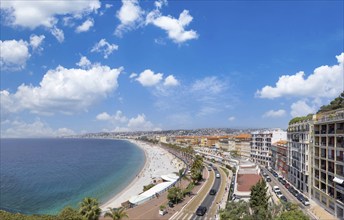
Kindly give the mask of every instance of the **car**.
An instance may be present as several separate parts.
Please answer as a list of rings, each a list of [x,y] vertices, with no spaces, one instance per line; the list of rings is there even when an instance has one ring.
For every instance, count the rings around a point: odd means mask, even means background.
[[[214,166],[213,168],[216,172],[217,171],[217,167]]]
[[[304,197],[304,199],[302,203],[304,204],[302,205],[309,206],[310,204],[310,203],[308,199],[309,198]]]
[[[281,201],[287,203],[289,201],[287,199],[283,194],[280,198]]]
[[[218,173],[216,173],[216,178],[220,178],[220,174]]]
[[[280,191],[280,188],[279,187],[275,185],[274,187],[273,185],[273,190],[276,194],[276,191]]]
[[[265,182],[271,182],[271,179],[268,175],[265,180],[267,181]]]
[[[280,192],[282,191],[277,191],[275,192],[277,197],[280,198],[284,195]]]
[[[284,181],[283,180],[283,177],[280,177],[279,175],[278,180],[280,182]]]
[[[171,201],[169,201],[168,204],[168,206],[172,208],[173,206],[174,208],[174,203]]]
[[[278,177],[278,174],[275,172],[273,172],[273,176],[276,177]]]
[[[298,197],[298,196],[300,193],[295,189],[293,193],[293,194],[297,199]]]
[[[209,171],[211,171],[211,167],[209,165],[208,170]]]
[[[292,195],[295,190],[294,187],[290,186],[288,189],[288,190]]]
[[[207,209],[205,206],[199,206],[197,210],[196,211],[196,215],[198,216],[202,216],[206,213]]]
[[[303,203],[304,197],[300,192],[297,196],[297,199],[301,202]]]
[[[281,181],[282,185],[285,185],[286,181],[284,179],[282,180]]]
[[[215,195],[217,191],[216,189],[211,189],[209,193],[209,195]]]
[[[287,181],[284,186],[285,186],[286,189],[289,189],[290,185]]]

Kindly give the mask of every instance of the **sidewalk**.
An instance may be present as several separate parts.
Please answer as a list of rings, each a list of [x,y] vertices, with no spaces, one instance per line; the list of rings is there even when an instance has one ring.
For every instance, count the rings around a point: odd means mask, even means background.
[[[308,212],[312,213],[315,218],[319,220],[334,220],[338,219],[336,217],[332,215],[319,205],[313,200],[310,199],[310,209],[309,207]]]

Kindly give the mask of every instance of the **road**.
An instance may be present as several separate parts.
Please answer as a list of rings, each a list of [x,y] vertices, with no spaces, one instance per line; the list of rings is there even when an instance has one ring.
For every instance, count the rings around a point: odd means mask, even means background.
[[[215,172],[215,174],[220,174],[221,178],[215,178],[215,180],[211,188],[212,189],[216,189],[217,193],[216,195],[209,195],[209,191],[207,194],[205,198],[201,204],[201,206],[205,206],[207,209],[205,216],[198,216],[195,214],[192,215],[191,219],[194,220],[198,220],[211,218],[214,217],[210,215],[214,214],[210,212],[213,202],[218,194],[220,193],[220,189],[221,181],[222,178],[226,178],[226,174],[219,168],[217,168],[217,170],[213,172]],[[221,171],[223,172],[220,172]]]
[[[298,205],[302,211],[312,219],[312,220],[315,219],[309,210],[310,206],[304,206],[295,196],[290,193],[288,189],[287,189],[279,182],[277,178],[272,175],[267,169],[263,168],[261,169],[270,176],[271,180],[269,183],[272,187],[276,185],[280,188],[280,190],[285,197],[287,198],[288,202],[291,202]]]

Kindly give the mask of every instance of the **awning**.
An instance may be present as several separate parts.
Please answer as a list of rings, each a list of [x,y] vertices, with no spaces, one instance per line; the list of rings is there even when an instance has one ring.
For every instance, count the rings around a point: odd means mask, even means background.
[[[343,184],[344,180],[336,177],[332,180],[335,182],[339,184]]]

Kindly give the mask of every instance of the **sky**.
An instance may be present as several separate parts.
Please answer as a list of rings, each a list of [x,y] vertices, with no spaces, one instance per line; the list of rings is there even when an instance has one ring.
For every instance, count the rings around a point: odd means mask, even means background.
[[[125,0],[115,1],[86,0],[80,1],[31,1],[1,0],[1,61],[1,137],[38,137],[79,134],[89,132],[137,131],[206,128],[287,128],[290,118],[316,112],[320,106],[327,104],[344,90],[344,6],[342,1],[168,1],[164,0],[150,1]]]

